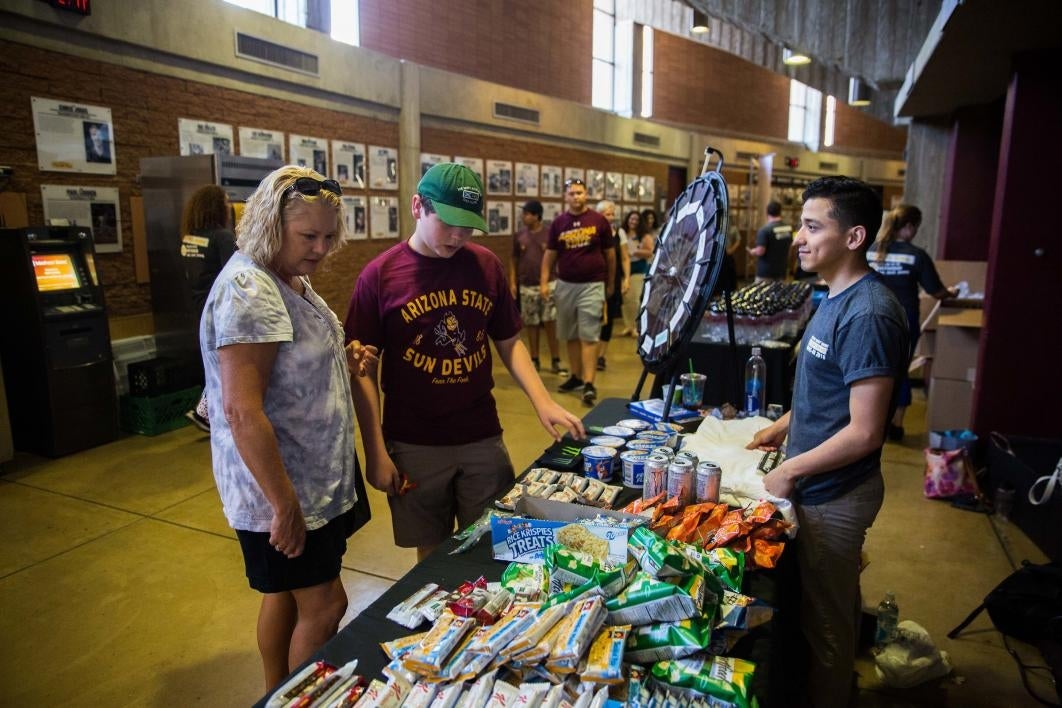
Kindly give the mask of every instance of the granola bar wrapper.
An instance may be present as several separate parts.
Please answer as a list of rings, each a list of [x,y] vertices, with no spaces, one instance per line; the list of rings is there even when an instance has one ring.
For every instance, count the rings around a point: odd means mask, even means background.
[[[683,694],[692,699],[702,696],[708,696],[712,705],[731,705],[737,708],[753,708],[757,703],[750,693],[750,684],[755,671],[755,664],[744,660],[726,657],[715,656],[686,658],[659,662],[653,665],[650,671],[652,678],[659,684],[667,687],[672,691]]]
[[[429,632],[419,646],[404,656],[402,662],[407,669],[422,675],[435,675],[440,671],[445,661],[476,625],[476,619],[469,617],[458,617],[449,613],[444,613]]]
[[[563,627],[551,649],[550,660],[578,660],[584,654],[605,621],[607,614],[603,598],[596,596],[581,601],[574,606],[570,623]]]
[[[616,685],[624,683],[623,665],[626,641],[631,631],[631,625],[607,626],[600,631],[590,647],[586,662],[586,668],[581,673],[581,679],[585,682],[590,682]]]
[[[515,659],[520,654],[536,647],[559,622],[567,616],[569,609],[567,605],[562,602],[552,606],[541,608],[528,628],[522,632],[508,645],[499,652],[504,659]],[[548,656],[548,644],[545,651]]]

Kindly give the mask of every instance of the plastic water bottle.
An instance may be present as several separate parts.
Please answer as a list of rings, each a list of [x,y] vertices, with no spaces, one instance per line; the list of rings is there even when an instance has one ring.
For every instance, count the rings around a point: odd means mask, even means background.
[[[875,639],[875,644],[878,649],[882,649],[887,644],[896,638],[899,613],[899,609],[892,592],[887,592],[877,609],[877,621]]]
[[[747,416],[765,415],[765,401],[766,365],[761,355],[761,347],[752,347],[752,353],[747,362],[745,372],[745,412]]]

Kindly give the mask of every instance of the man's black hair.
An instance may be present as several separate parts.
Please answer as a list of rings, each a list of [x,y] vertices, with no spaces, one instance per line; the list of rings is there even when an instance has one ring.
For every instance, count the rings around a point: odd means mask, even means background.
[[[860,225],[866,229],[866,238],[863,245],[863,250],[867,250],[874,241],[882,223],[882,202],[876,191],[868,184],[859,180],[844,176],[830,176],[817,179],[807,186],[802,195],[802,202],[815,198],[827,199],[831,202],[830,217],[838,221],[843,230]]]
[[[533,215],[537,218],[541,219],[544,212],[543,205],[538,200],[531,200],[523,204],[522,211],[527,212]]]
[[[778,201],[772,200],[767,204],[766,210],[766,214],[771,217],[780,217],[782,212],[781,205]]]

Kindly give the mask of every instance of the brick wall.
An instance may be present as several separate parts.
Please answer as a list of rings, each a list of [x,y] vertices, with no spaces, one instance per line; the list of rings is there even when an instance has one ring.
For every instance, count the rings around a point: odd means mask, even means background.
[[[856,108],[851,107],[846,104],[843,97],[838,97],[836,113],[834,152],[852,152],[871,151],[877,153],[889,153],[892,159],[903,159],[903,154],[906,146],[907,130],[906,126],[892,126]]]
[[[591,102],[592,0],[508,0],[501,2],[494,0],[360,0],[359,13],[361,46],[394,57],[542,94],[587,104]]]
[[[737,132],[777,140],[787,140],[789,79],[729,53],[663,32],[654,32],[654,84],[653,117],[657,120]]]
[[[4,100],[0,101],[0,117],[6,130],[0,131],[0,163],[14,167],[14,176],[6,189],[26,193],[30,223],[44,222],[40,184],[61,184],[115,187],[119,188],[123,252],[97,255],[97,262],[111,316],[135,315],[151,312],[150,285],[137,283],[135,278],[129,196],[140,194],[136,181],[141,157],[179,155],[178,117],[186,117],[231,124],[238,142],[238,126],[269,128],[323,137],[398,147],[396,124],[186,80],[164,76],[79,58],[0,40],[0,70],[4,75]],[[38,171],[31,105],[31,96],[110,107],[114,123],[116,176]],[[363,264],[394,241],[364,241],[351,244],[339,252],[313,283],[337,313],[346,309],[355,276]]]

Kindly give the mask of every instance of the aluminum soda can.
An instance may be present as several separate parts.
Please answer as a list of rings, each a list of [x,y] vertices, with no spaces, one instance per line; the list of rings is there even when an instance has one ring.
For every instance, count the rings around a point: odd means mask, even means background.
[[[662,454],[668,457],[669,461],[675,458],[676,452],[670,447],[664,446],[660,446],[653,449],[652,452]]]
[[[721,469],[718,464],[710,461],[703,461],[698,464],[696,469],[695,492],[695,502],[700,503],[705,502],[718,503],[721,477]]]
[[[686,449],[687,450],[682,450],[676,453],[675,459],[683,458],[689,460],[694,468],[698,465],[700,461],[698,457],[695,453],[690,450]]]
[[[668,470],[670,461],[666,456],[655,454],[650,454],[643,464],[643,499],[649,499],[667,491]]]
[[[692,502],[695,468],[690,460],[678,457],[669,464],[667,476],[667,498],[678,497],[680,505],[685,506]]]

